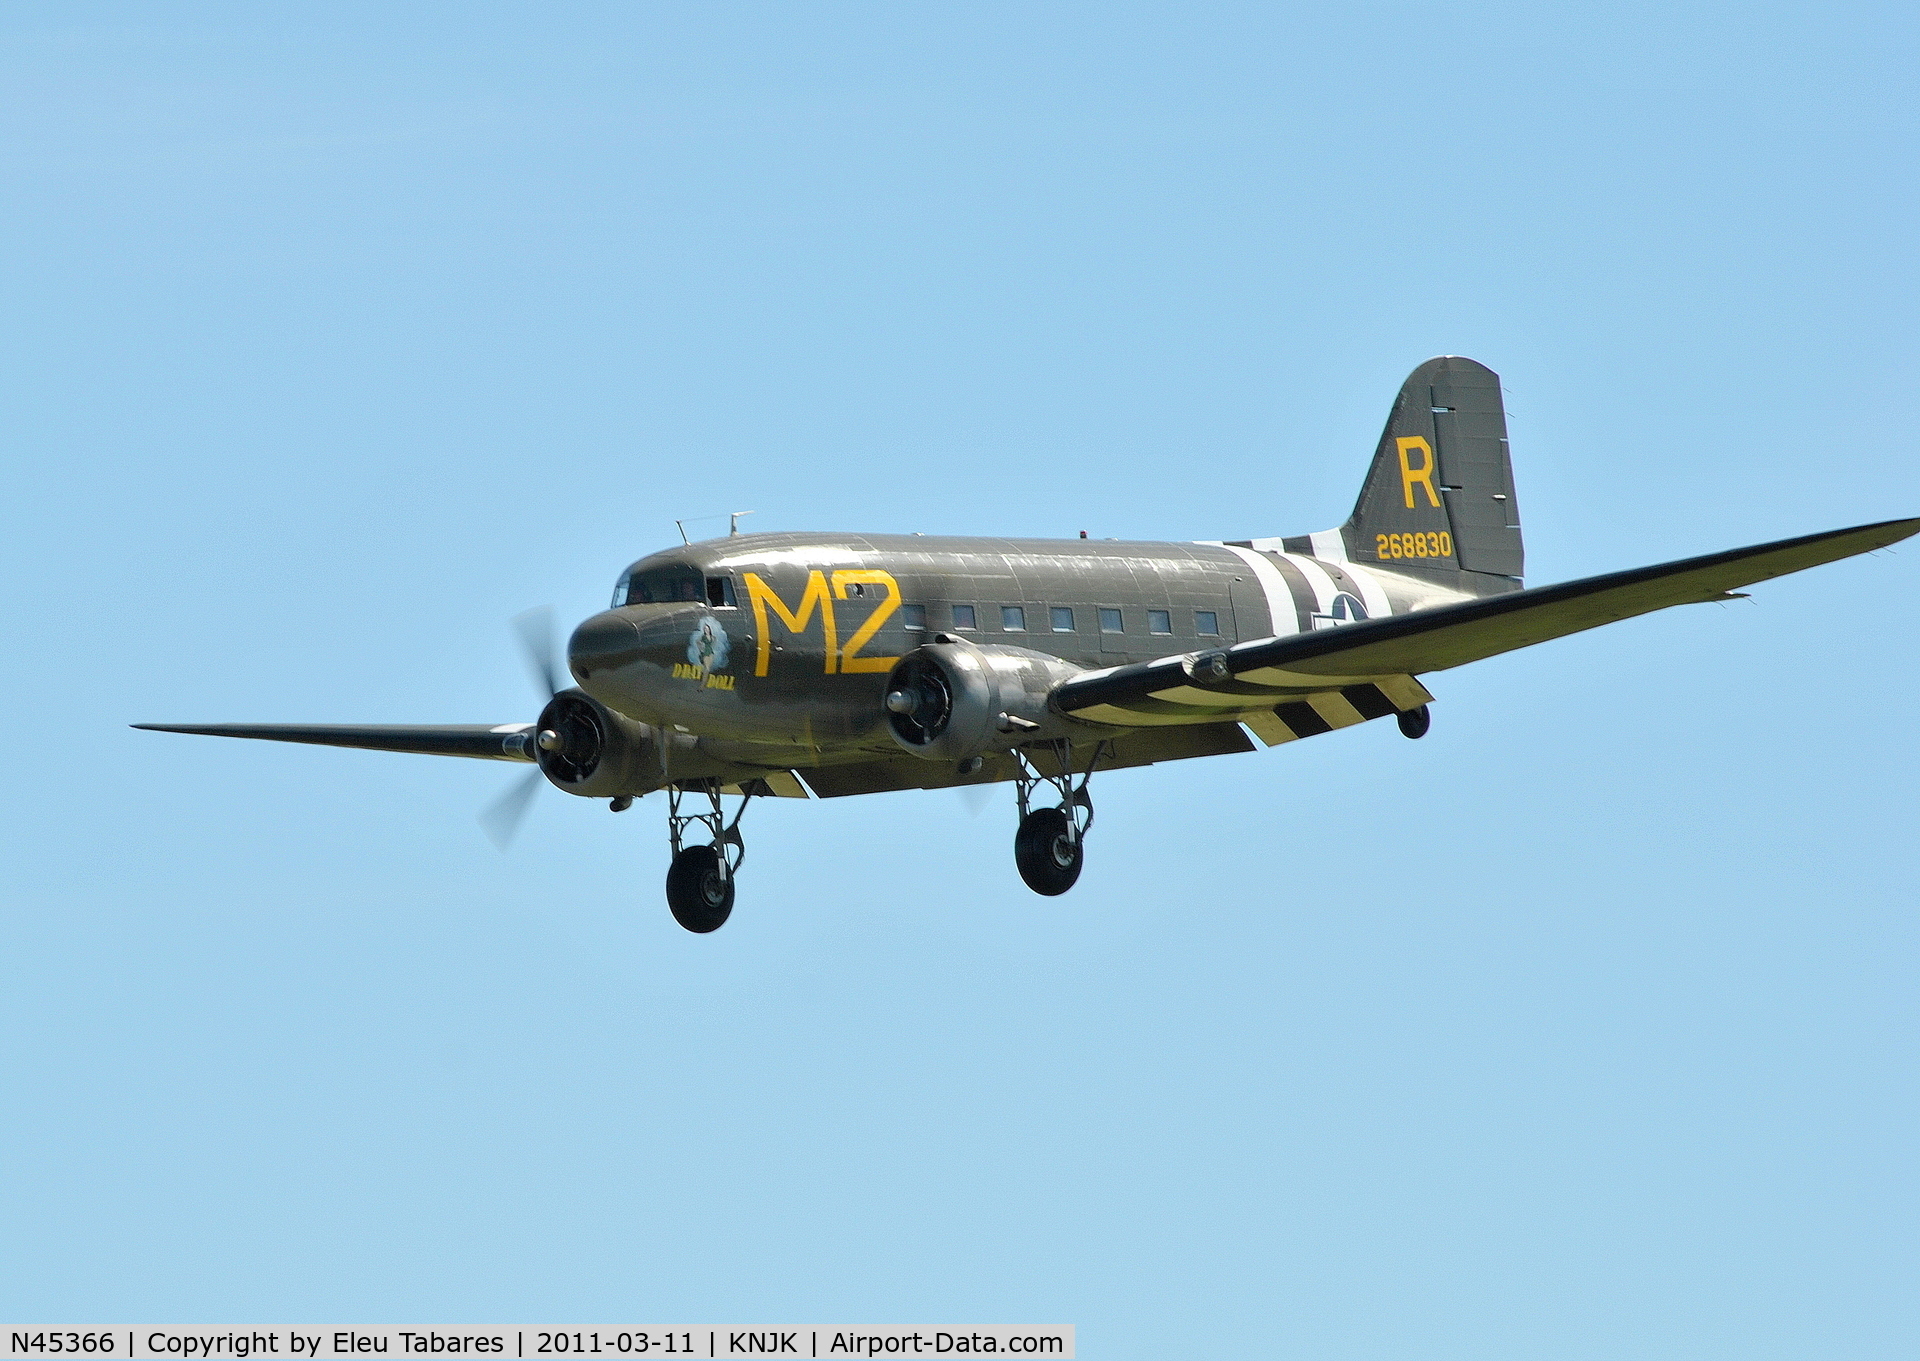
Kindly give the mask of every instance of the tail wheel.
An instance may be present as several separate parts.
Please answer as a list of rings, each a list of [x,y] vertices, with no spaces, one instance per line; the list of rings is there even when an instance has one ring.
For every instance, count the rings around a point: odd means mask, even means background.
[[[1429,730],[1431,723],[1430,708],[1426,705],[1422,705],[1417,708],[1398,713],[1397,720],[1401,734],[1410,739],[1422,738]]]
[[[725,872],[715,846],[688,846],[675,856],[667,873],[666,890],[670,910],[676,922],[691,933],[710,933],[725,923],[733,907],[735,892],[733,876]]]
[[[1016,865],[1024,882],[1035,892],[1047,896],[1063,894],[1074,885],[1082,869],[1084,857],[1084,843],[1065,812],[1058,808],[1042,808],[1029,813],[1020,823],[1015,840]]]

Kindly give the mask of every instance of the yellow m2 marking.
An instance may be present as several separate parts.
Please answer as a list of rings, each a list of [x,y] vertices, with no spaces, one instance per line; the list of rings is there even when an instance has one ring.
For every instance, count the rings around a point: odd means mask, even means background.
[[[872,639],[884,623],[897,609],[900,603],[900,592],[896,581],[887,571],[876,570],[836,570],[832,577],[834,598],[846,600],[848,584],[885,586],[887,596],[848,641],[841,656],[840,667],[842,673],[889,672],[899,657],[857,657],[858,650]]]
[[[757,638],[756,677],[768,675],[772,647],[768,613],[769,607],[792,635],[806,632],[816,609],[820,611],[824,635],[824,674],[889,671],[898,657],[862,657],[857,655],[900,605],[900,590],[890,573],[880,570],[840,570],[833,573],[831,591],[822,571],[810,571],[798,607],[790,610],[775,590],[753,571],[742,574],[755,620]],[[834,599],[846,600],[850,586],[880,585],[888,594],[841,649]]]
[[[1430,507],[1438,509],[1442,506],[1432,480],[1436,470],[1435,459],[1432,448],[1422,436],[1396,438],[1406,508],[1415,508],[1414,489],[1416,484],[1423,488]],[[1423,464],[1415,468],[1410,459],[1410,454],[1417,448],[1423,455]]]
[[[816,607],[821,611],[825,636],[825,674],[833,674],[836,668],[838,642],[837,627],[830,595],[822,572],[815,570],[810,573],[797,611],[790,611],[777,593],[754,572],[744,572],[744,580],[754,615],[758,643],[755,676],[767,676],[772,646],[767,612],[769,605],[793,635],[804,633]]]

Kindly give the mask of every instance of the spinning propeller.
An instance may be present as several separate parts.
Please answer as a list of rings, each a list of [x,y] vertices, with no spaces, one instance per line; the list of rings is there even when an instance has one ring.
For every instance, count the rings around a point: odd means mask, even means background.
[[[511,624],[520,641],[523,657],[545,704],[561,689],[553,640],[553,610],[549,605],[529,609],[513,617]],[[539,788],[547,779],[537,763],[533,769],[514,783],[500,796],[478,815],[478,821],[499,850],[505,852],[516,834]]]

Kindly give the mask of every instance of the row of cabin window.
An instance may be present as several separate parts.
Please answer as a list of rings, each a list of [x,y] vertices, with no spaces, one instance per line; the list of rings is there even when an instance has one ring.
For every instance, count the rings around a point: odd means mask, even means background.
[[[670,569],[633,578],[630,589],[616,593],[615,604],[665,602],[671,599],[698,601],[704,583],[706,603],[713,608],[737,608],[733,583],[730,577],[709,577],[702,583],[698,576]],[[1123,634],[1126,628],[1122,609],[1099,606],[1097,614],[1101,634]],[[1058,634],[1078,631],[1073,607],[1049,607],[1050,630]],[[1002,632],[1027,632],[1026,609],[1022,606],[1000,606]],[[969,604],[951,605],[952,627],[958,632],[978,629],[976,606]],[[1172,635],[1171,610],[1148,609],[1146,613],[1149,635]],[[1196,610],[1194,614],[1195,634],[1202,636],[1219,636],[1218,611]],[[902,622],[906,627],[924,630],[927,626],[926,605],[911,604],[902,606]],[[849,594],[865,594],[862,587],[854,584]]]
[[[1097,611],[1100,632],[1104,634],[1122,634],[1126,631],[1123,610],[1101,606]],[[1027,632],[1026,608],[1022,606],[1000,606],[1001,628],[1004,632]],[[1074,608],[1056,606],[1049,609],[1051,631],[1057,633],[1078,632]],[[972,605],[952,605],[952,628],[957,631],[970,631],[978,628],[976,607]],[[1171,611],[1150,609],[1146,613],[1149,634],[1172,635]],[[1218,612],[1198,610],[1194,612],[1195,632],[1201,636],[1219,636]],[[907,628],[924,630],[927,626],[926,606],[905,604],[902,608],[902,621]]]

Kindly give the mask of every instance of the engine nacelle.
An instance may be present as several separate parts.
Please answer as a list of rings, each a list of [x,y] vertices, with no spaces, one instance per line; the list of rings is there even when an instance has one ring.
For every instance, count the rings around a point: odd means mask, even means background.
[[[885,700],[889,730],[898,744],[911,754],[932,760],[963,761],[995,750],[1008,750],[1023,743],[1083,732],[1084,726],[1050,711],[1046,698],[1056,683],[1080,673],[1081,668],[1039,652],[997,645],[981,646],[949,634],[904,654],[889,676]]]
[[[645,793],[661,784],[659,747],[654,729],[609,709],[576,688],[558,692],[541,712],[532,744],[540,770],[553,785],[568,793],[590,798]]]

